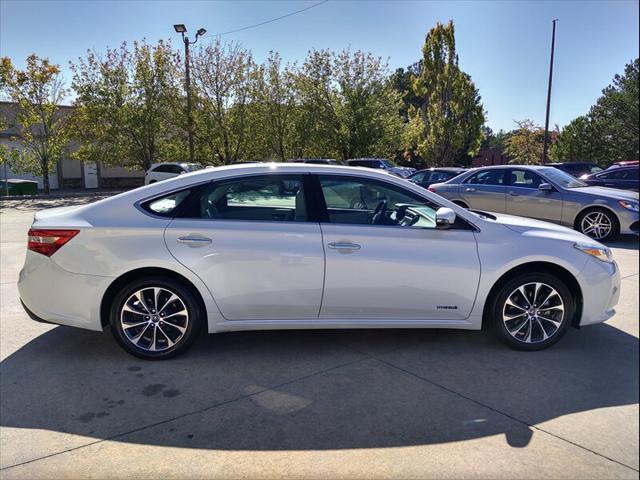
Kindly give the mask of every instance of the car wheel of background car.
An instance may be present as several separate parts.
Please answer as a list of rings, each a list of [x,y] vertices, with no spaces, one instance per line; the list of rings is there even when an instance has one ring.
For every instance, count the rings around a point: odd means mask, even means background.
[[[134,280],[122,288],[113,301],[110,312],[110,325],[117,341],[129,353],[144,359],[163,359],[172,357],[187,349],[196,337],[203,322],[202,310],[198,301],[192,292],[181,283],[172,279],[156,277]]]
[[[149,183],[150,184],[156,183],[158,181],[156,180],[150,180]]]
[[[564,282],[553,275],[543,272],[519,274],[505,283],[494,296],[489,311],[494,328],[499,338],[505,343],[513,348],[521,350],[540,350],[550,346],[555,343],[565,334],[574,315],[575,309],[573,297]]]
[[[581,213],[576,222],[578,231],[590,237],[600,241],[608,240],[616,236],[619,231],[619,223],[615,215],[606,209],[594,208]]]
[[[453,201],[453,203],[463,208],[467,209],[469,208],[468,205],[461,201],[455,200],[457,201]]]

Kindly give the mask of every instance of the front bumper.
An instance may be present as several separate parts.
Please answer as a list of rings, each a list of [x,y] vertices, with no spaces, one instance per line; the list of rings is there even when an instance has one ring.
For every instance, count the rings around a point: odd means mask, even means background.
[[[590,259],[585,265],[579,276],[578,280],[582,289],[583,306],[582,317],[579,325],[582,326],[606,321],[615,314],[615,306],[619,301],[621,281],[620,280],[619,268],[615,262],[611,263],[602,262],[596,259]]]
[[[30,317],[41,321],[98,331],[103,330],[100,315],[100,301],[113,278],[100,276],[78,274],[69,272],[61,268],[55,261],[48,257],[28,250],[24,266],[19,275],[18,288],[21,301]]]
[[[627,209],[622,209],[618,211],[618,216],[620,224],[620,234],[633,234],[638,235],[639,232],[638,229],[640,214]]]

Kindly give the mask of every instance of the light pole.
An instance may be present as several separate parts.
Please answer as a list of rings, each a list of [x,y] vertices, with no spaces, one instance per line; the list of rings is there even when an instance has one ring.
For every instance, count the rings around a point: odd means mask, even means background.
[[[552,85],[553,68],[554,58],[555,35],[557,18],[552,21],[552,41],[551,48],[550,67],[549,72],[548,91],[546,109],[546,117],[545,124],[544,141],[542,163],[545,164],[547,160],[548,152],[548,129],[549,125],[550,105]]]
[[[205,28],[200,28],[196,33],[194,41],[189,41],[189,38],[184,34],[188,31],[184,24],[175,24],[174,28],[176,32],[181,34],[185,49],[185,78],[187,101],[187,125],[189,148],[189,161],[193,164],[195,160],[194,141],[194,133],[192,111],[192,106],[190,78],[190,57],[189,46],[196,43],[199,37],[205,34],[206,32]]]

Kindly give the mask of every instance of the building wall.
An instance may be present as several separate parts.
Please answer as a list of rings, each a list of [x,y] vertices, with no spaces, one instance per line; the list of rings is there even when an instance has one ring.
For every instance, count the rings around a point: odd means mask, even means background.
[[[85,188],[85,171],[83,163],[70,157],[78,147],[77,143],[72,140],[56,169],[56,173],[50,175],[50,185],[51,189],[63,188],[68,189]],[[97,172],[98,176],[98,188],[128,188],[143,185],[145,172],[119,167],[98,166]],[[9,129],[0,132],[0,144],[4,144],[12,148],[22,149],[22,144],[16,137],[18,132],[15,126],[15,121],[17,110],[16,104],[9,102],[0,102],[0,115],[6,119]],[[34,180],[38,182],[38,188],[43,189],[43,184],[41,176],[28,175],[15,173],[6,168],[6,178],[14,178]],[[60,108],[61,115],[68,115],[73,111],[73,107],[64,106]],[[5,169],[0,167],[0,178],[5,179]]]

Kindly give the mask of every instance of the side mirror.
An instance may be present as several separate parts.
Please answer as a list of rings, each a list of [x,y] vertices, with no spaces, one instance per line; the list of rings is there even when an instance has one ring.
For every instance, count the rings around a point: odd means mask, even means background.
[[[538,188],[539,191],[547,192],[551,192],[554,191],[554,187],[551,184],[547,183],[541,183]]]
[[[456,219],[456,213],[452,209],[445,207],[440,207],[436,212],[436,229],[447,229],[451,227],[455,223]]]

